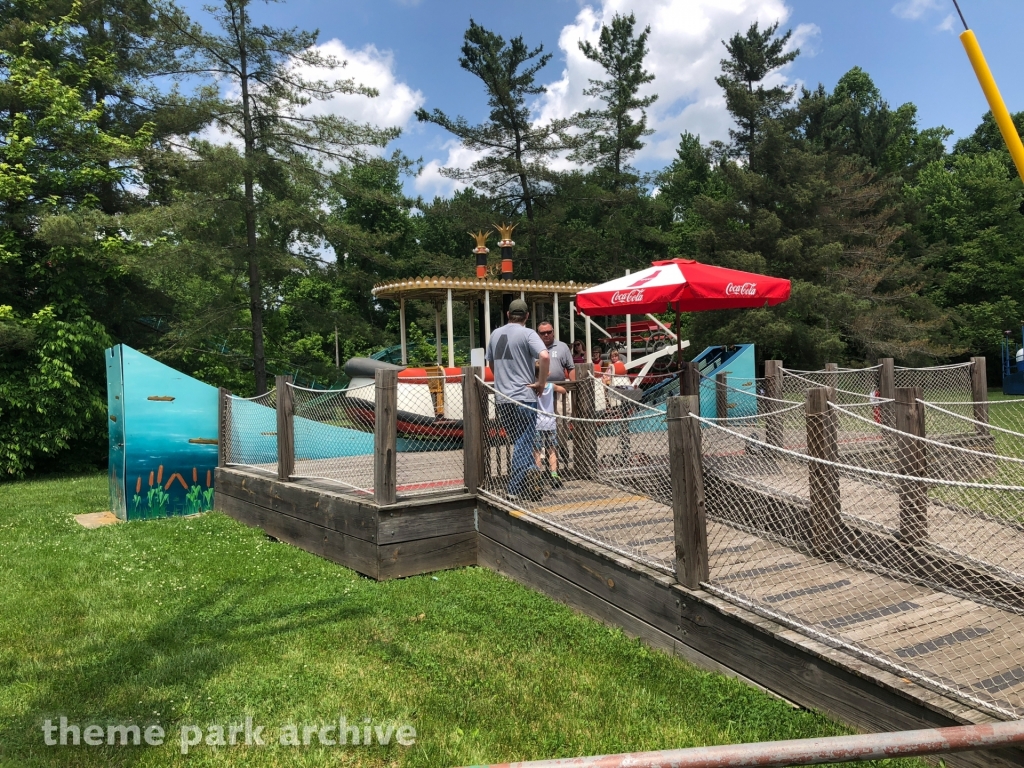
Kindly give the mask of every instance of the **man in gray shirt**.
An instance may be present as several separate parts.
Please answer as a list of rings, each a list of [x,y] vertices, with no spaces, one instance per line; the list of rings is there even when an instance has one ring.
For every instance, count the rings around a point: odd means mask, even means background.
[[[563,341],[555,340],[553,324],[547,321],[543,321],[537,325],[537,333],[546,346],[550,356],[550,369],[548,381],[555,383],[566,381],[575,381],[575,367],[569,347]]]
[[[510,500],[518,501],[523,492],[526,474],[533,463],[533,446],[536,428],[536,395],[546,387],[550,361],[548,350],[538,334],[525,326],[529,313],[525,300],[514,300],[509,307],[507,324],[492,332],[486,354],[486,359],[494,374],[497,416],[509,440],[513,443],[508,494]],[[535,374],[535,363],[539,359],[539,372]]]

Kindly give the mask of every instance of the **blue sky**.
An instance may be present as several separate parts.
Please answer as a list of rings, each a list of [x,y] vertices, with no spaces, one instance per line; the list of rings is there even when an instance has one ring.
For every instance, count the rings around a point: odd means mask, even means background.
[[[729,123],[714,77],[724,53],[720,40],[746,28],[755,18],[763,23],[781,19],[783,28],[793,29],[803,54],[781,74],[784,82],[832,87],[842,74],[858,64],[872,76],[889,104],[916,103],[921,126],[946,125],[958,137],[972,132],[987,107],[957,36],[962,29],[951,0],[566,0],[521,0],[515,3],[443,0],[289,0],[252,6],[255,19],[268,24],[320,30],[320,44],[349,61],[349,75],[382,91],[378,99],[347,98],[323,107],[359,119],[402,126],[403,134],[395,146],[425,164],[423,175],[407,181],[408,192],[429,197],[450,192],[453,185],[436,172],[441,165],[470,163],[473,157],[438,128],[417,123],[412,114],[416,107],[437,108],[478,121],[486,116],[485,98],[478,81],[458,66],[459,47],[470,17],[507,38],[522,34],[530,45],[540,44],[555,55],[538,79],[550,89],[534,106],[539,120],[587,107],[582,90],[596,73],[576,50],[576,40],[593,37],[614,12],[634,12],[641,24],[652,24],[650,66],[657,76],[651,87],[661,97],[650,113],[655,132],[636,164],[650,171],[669,163],[681,129],[699,133],[704,139],[725,138]],[[1024,84],[1017,75],[1018,31],[1024,28],[1024,3],[1019,0],[961,0],[961,9],[978,36],[1011,111],[1024,110]],[[200,3],[189,1],[183,5],[201,21]]]

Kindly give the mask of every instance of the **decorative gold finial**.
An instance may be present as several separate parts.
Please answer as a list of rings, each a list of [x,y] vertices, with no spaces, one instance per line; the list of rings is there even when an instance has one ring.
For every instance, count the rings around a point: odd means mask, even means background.
[[[476,240],[476,246],[475,253],[488,253],[489,250],[486,246],[487,241],[491,233],[482,231],[477,232],[468,232],[468,234]]]
[[[494,224],[493,226],[498,232],[501,238],[499,243],[499,247],[512,247],[516,244],[511,240],[512,233],[518,224]]]

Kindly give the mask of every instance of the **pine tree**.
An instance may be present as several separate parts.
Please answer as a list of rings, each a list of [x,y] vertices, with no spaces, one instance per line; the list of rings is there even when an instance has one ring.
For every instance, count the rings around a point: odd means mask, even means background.
[[[631,13],[627,16],[615,13],[610,26],[602,25],[597,46],[587,41],[579,41],[579,48],[587,58],[601,65],[607,75],[607,80],[590,79],[590,88],[584,90],[584,95],[596,97],[605,103],[604,110],[586,110],[578,119],[583,132],[572,158],[596,166],[609,176],[608,184],[612,191],[637,178],[628,164],[633,155],[645,145],[640,139],[653,133],[647,126],[646,109],[658,99],[656,93],[640,98],[639,89],[654,80],[654,75],[644,69],[650,26],[635,36],[635,16]]]
[[[288,29],[277,29],[255,23],[250,14],[250,0],[223,0],[210,11],[222,34],[209,33],[174,7],[168,9],[164,20],[171,33],[170,44],[180,48],[175,74],[180,78],[199,76],[213,78],[221,88],[228,84],[228,95],[218,98],[214,111],[214,124],[242,145],[243,213],[256,393],[266,392],[267,380],[263,319],[265,301],[260,264],[265,260],[284,257],[280,243],[261,242],[259,235],[262,215],[261,190],[274,184],[274,179],[288,174],[284,167],[293,164],[308,165],[311,177],[321,173],[324,164],[346,164],[364,157],[366,146],[382,147],[399,135],[398,129],[384,129],[358,124],[341,116],[311,114],[303,108],[342,93],[376,97],[377,91],[348,80],[325,81],[305,79],[298,70],[303,67],[337,70],[345,64],[316,50],[317,33]]]
[[[416,112],[417,120],[436,124],[458,137],[467,148],[484,154],[468,169],[444,168],[441,173],[449,178],[470,182],[495,199],[498,204],[525,215],[528,223],[529,255],[533,279],[539,279],[541,271],[537,222],[539,201],[550,189],[547,162],[570,144],[564,133],[568,126],[568,121],[557,121],[541,126],[532,124],[526,98],[543,92],[544,88],[536,83],[536,74],[550,61],[551,55],[543,53],[543,45],[530,49],[520,35],[508,41],[471,20],[464,37],[460,66],[481,80],[486,90],[490,110],[488,122],[471,126],[463,116],[452,118],[437,108],[431,112],[421,109]]]

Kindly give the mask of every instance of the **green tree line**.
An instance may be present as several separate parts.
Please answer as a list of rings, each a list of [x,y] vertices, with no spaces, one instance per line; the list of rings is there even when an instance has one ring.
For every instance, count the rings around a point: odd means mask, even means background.
[[[723,42],[720,84],[734,126],[725,142],[683,133],[673,162],[654,174],[637,170],[633,162],[650,134],[646,112],[656,100],[657,82],[645,66],[650,28],[639,29],[633,15],[618,15],[579,50],[604,73],[583,91],[596,106],[567,118],[540,124],[531,112],[550,54],[519,36],[508,40],[470,19],[458,61],[478,82],[490,110],[479,125],[440,109],[416,113],[480,154],[473,166],[441,171],[466,185],[452,196],[413,200],[402,185],[418,164],[394,148],[401,132],[325,113],[315,105],[339,94],[375,99],[376,91],[346,76],[345,64],[319,52],[316,32],[267,27],[251,0],[216,0],[206,27],[166,0],[13,0],[0,5],[0,478],[104,463],[106,443],[105,347],[125,342],[188,374],[245,395],[265,391],[273,373],[299,370],[324,382],[338,379],[336,362],[397,343],[397,307],[372,300],[370,287],[381,280],[420,275],[470,275],[474,264],[468,232],[501,220],[518,223],[517,277],[600,282],[675,255],[792,279],[792,301],[770,309],[690,315],[684,330],[697,350],[714,343],[755,342],[759,356],[810,369],[828,361],[857,366],[888,355],[905,364],[947,363],[974,354],[997,356],[1000,335],[1024,317],[1016,289],[1024,275],[1022,187],[989,114],[971,135],[948,147],[949,130],[919,126],[914,105],[889,106],[867,73],[855,67],[830,90],[769,86],[772,76],[799,56],[786,32],[756,24]],[[432,307],[409,304],[410,337],[421,355],[432,329]]]

